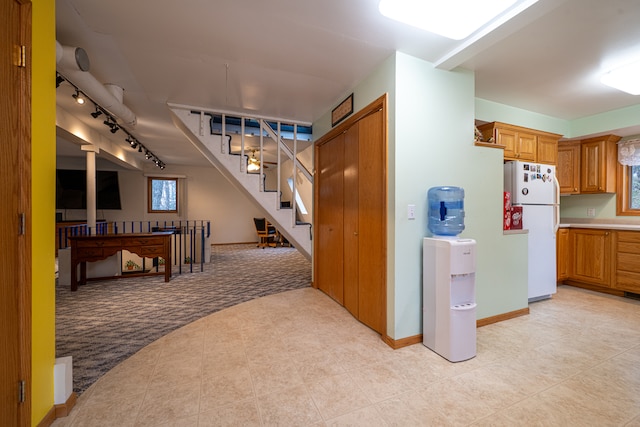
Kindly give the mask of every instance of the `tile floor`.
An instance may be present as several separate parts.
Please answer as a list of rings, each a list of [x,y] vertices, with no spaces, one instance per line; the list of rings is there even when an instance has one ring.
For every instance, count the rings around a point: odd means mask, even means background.
[[[640,426],[640,303],[562,285],[553,299],[531,304],[531,314],[478,329],[476,358],[452,364],[420,344],[393,351],[379,337],[318,290],[307,288],[264,297],[223,310],[184,327],[151,344],[103,376],[83,394],[69,416],[56,421],[53,426],[216,426],[220,425],[325,426],[434,426],[457,425],[492,426]]]

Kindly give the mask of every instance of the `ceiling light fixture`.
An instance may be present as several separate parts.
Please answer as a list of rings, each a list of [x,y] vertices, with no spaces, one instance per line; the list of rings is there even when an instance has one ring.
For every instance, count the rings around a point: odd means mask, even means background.
[[[435,0],[381,0],[379,4],[379,10],[381,14],[387,17],[428,31],[451,39],[458,40],[464,39],[483,26],[497,17],[515,4],[517,0],[461,0],[457,1]]]
[[[94,112],[90,113],[93,118],[95,118],[99,117],[102,113],[102,111],[98,108],[96,106],[96,110]]]
[[[78,90],[76,90],[76,93],[72,95],[72,96],[78,104],[82,105],[85,104],[86,101],[82,93]]]
[[[640,80],[638,77],[640,74],[640,61],[634,62],[615,69],[603,75],[600,80],[604,84],[632,95],[640,95]]]

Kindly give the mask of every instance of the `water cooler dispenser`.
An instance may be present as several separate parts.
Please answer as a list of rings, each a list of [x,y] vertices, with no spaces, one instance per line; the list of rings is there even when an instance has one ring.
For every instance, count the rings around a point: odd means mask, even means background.
[[[463,361],[476,356],[476,309],[475,294],[476,242],[472,239],[457,239],[437,238],[423,238],[423,344],[453,363]]]
[[[476,240],[456,237],[464,230],[464,189],[457,187],[434,187],[428,191],[429,229],[434,236],[423,240],[423,344],[451,362],[460,362],[476,356],[476,309],[475,292]]]

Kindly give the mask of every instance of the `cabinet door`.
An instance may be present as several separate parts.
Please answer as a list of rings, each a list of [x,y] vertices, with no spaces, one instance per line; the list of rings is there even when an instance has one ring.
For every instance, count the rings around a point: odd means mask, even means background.
[[[496,132],[496,138],[497,144],[504,145],[504,158],[512,160],[518,160],[517,153],[517,132],[511,130],[498,128]]]
[[[570,229],[570,239],[572,243],[572,251],[573,255],[572,259],[571,278],[579,281],[609,287],[610,283],[611,240],[610,231],[606,230],[582,229]]]
[[[536,162],[545,164],[549,164],[556,165],[558,160],[558,139],[546,136],[537,136],[537,151]]]
[[[580,191],[583,193],[595,193],[604,191],[603,182],[605,173],[604,153],[604,141],[584,142],[581,147],[581,164]]]
[[[561,282],[569,278],[569,229],[559,229],[557,235],[557,251],[556,253],[557,257],[557,281]]]
[[[560,143],[558,147],[558,162],[556,171],[556,175],[560,185],[560,190],[561,194],[578,194],[580,190],[580,142],[575,143]]]
[[[516,155],[519,161],[520,160],[526,161],[541,162],[536,159],[537,149],[537,136],[533,134],[521,132],[517,132],[517,151]]]

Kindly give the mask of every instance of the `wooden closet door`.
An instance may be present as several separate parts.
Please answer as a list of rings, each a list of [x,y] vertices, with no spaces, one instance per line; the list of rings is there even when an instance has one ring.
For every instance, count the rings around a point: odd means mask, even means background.
[[[355,124],[347,130],[344,135],[344,209],[344,307],[357,318],[359,317],[359,244],[360,240],[359,233],[359,123]]]
[[[315,255],[317,259],[317,278],[318,288],[343,305],[343,234],[343,200],[344,196],[343,185],[344,153],[344,133],[319,146],[317,174],[318,193],[317,198],[318,214],[316,220],[316,238],[319,249]]]
[[[385,334],[386,274],[386,216],[385,212],[386,200],[386,150],[383,123],[383,112],[379,110],[359,120],[358,197],[358,278],[359,282],[358,315],[359,320],[381,334]]]

